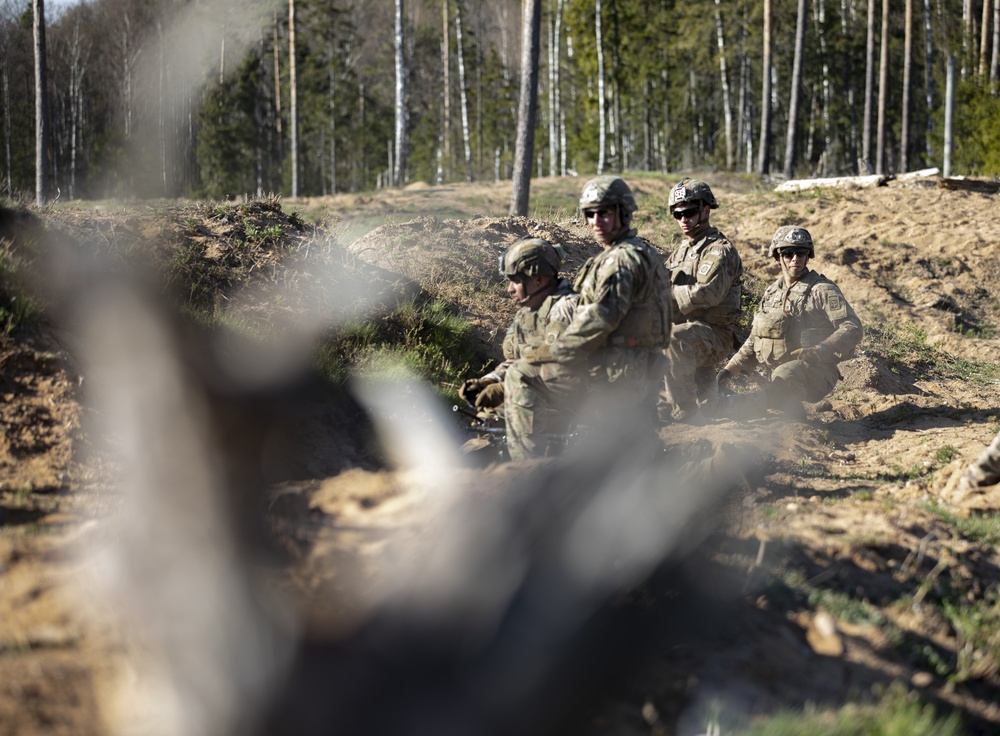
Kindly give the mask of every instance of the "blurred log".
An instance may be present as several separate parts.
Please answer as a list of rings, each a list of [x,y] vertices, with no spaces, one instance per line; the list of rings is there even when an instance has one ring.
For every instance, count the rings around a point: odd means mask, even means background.
[[[971,179],[963,177],[945,177],[938,179],[938,186],[945,189],[971,191],[989,194],[994,194],[1000,191],[1000,180]]]

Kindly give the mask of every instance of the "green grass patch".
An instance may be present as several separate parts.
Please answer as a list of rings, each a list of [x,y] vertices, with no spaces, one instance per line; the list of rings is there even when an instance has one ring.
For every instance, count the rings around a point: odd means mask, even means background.
[[[926,703],[899,683],[894,683],[887,688],[879,688],[869,697],[849,702],[840,707],[822,707],[812,704],[800,709],[782,709],[776,713],[748,718],[729,717],[718,705],[713,708],[716,712],[706,719],[708,733],[716,733],[720,736],[959,736],[964,732],[962,720],[958,714],[940,715],[933,705]]]
[[[912,323],[899,323],[876,310],[865,323],[865,336],[861,347],[873,358],[882,360],[893,373],[900,374],[906,372],[912,373],[918,378],[938,378],[967,380],[979,384],[987,384],[1000,379],[1000,365],[985,361],[972,360],[953,355],[929,343],[926,332]]]
[[[416,375],[437,385],[459,382],[464,377],[481,372],[488,360],[476,343],[469,323],[454,313],[447,303],[439,300],[406,302],[384,317],[360,322],[326,339],[315,352],[313,363],[322,376],[335,383],[343,383],[353,373],[383,376],[406,372]]]

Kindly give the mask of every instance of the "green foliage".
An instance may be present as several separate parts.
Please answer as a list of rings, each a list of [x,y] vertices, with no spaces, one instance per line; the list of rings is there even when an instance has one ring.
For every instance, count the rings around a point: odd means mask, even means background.
[[[342,383],[353,373],[391,375],[404,368],[410,373],[437,384],[453,381],[481,368],[485,360],[474,339],[469,323],[454,313],[447,304],[439,300],[420,302],[412,301],[402,304],[387,315],[366,320],[330,336],[314,353],[314,364],[322,376],[335,383]]]
[[[958,83],[956,91],[956,109],[961,112],[954,116],[954,145],[952,153],[952,166],[954,170],[980,176],[1000,176],[1000,98],[992,95],[988,89],[978,86],[969,79]],[[931,137],[936,154],[943,156],[943,109],[936,116],[937,122],[936,130],[941,132]]]
[[[878,311],[874,311],[865,323],[865,336],[862,343],[863,350],[874,359],[883,361],[893,373],[911,373],[919,378],[931,377],[963,379],[983,384],[997,380],[1000,375],[1000,366],[987,362],[968,359],[953,355],[929,343],[926,332],[912,323],[900,323],[892,320]]]
[[[41,309],[40,304],[30,293],[24,284],[28,263],[25,257],[15,252],[10,241],[0,239],[0,333],[7,334],[18,328],[30,324],[40,315]]]
[[[922,702],[897,683],[875,701],[850,703],[838,709],[809,706],[801,710],[785,709],[774,715],[759,717],[749,726],[720,730],[727,736],[960,736],[963,732],[962,721],[958,715],[939,716],[933,706]]]

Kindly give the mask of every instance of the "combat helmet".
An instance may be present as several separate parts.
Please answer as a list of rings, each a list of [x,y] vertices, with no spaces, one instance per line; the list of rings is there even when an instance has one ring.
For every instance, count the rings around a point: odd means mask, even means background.
[[[702,201],[712,209],[717,209],[719,205],[709,185],[702,181],[686,177],[671,189],[668,196],[668,208],[672,213],[676,206],[687,203]]]
[[[626,227],[630,226],[633,214],[638,208],[635,198],[630,188],[622,178],[611,175],[603,175],[592,179],[585,184],[579,202],[580,211],[603,206],[615,206],[619,208],[621,222]]]
[[[813,240],[810,233],[804,228],[797,226],[782,226],[778,228],[773,237],[767,254],[774,259],[778,259],[780,251],[785,248],[800,247],[807,247],[809,251],[809,258],[814,257],[815,253]]]
[[[530,277],[542,275],[556,276],[559,272],[561,265],[565,259],[565,253],[561,244],[554,244],[540,238],[524,238],[511,245],[499,258],[499,271],[501,276],[508,277],[518,274]]]

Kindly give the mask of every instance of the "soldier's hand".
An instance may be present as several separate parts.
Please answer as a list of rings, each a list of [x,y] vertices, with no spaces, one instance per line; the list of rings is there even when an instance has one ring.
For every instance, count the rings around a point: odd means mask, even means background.
[[[723,368],[718,372],[715,380],[717,387],[722,387],[731,379],[733,374],[729,369]]]
[[[828,362],[832,356],[832,350],[823,343],[814,347],[802,348],[793,351],[789,354],[792,359],[802,360],[812,365]]]
[[[529,364],[538,364],[550,362],[555,362],[554,358],[551,351],[551,346],[547,344],[543,344],[526,353],[523,357]]]
[[[502,405],[504,401],[504,385],[498,382],[485,385],[475,398],[475,406],[478,410],[493,409]]]
[[[487,384],[478,379],[467,379],[462,385],[459,390],[459,396],[468,403],[474,403],[478,395]]]

